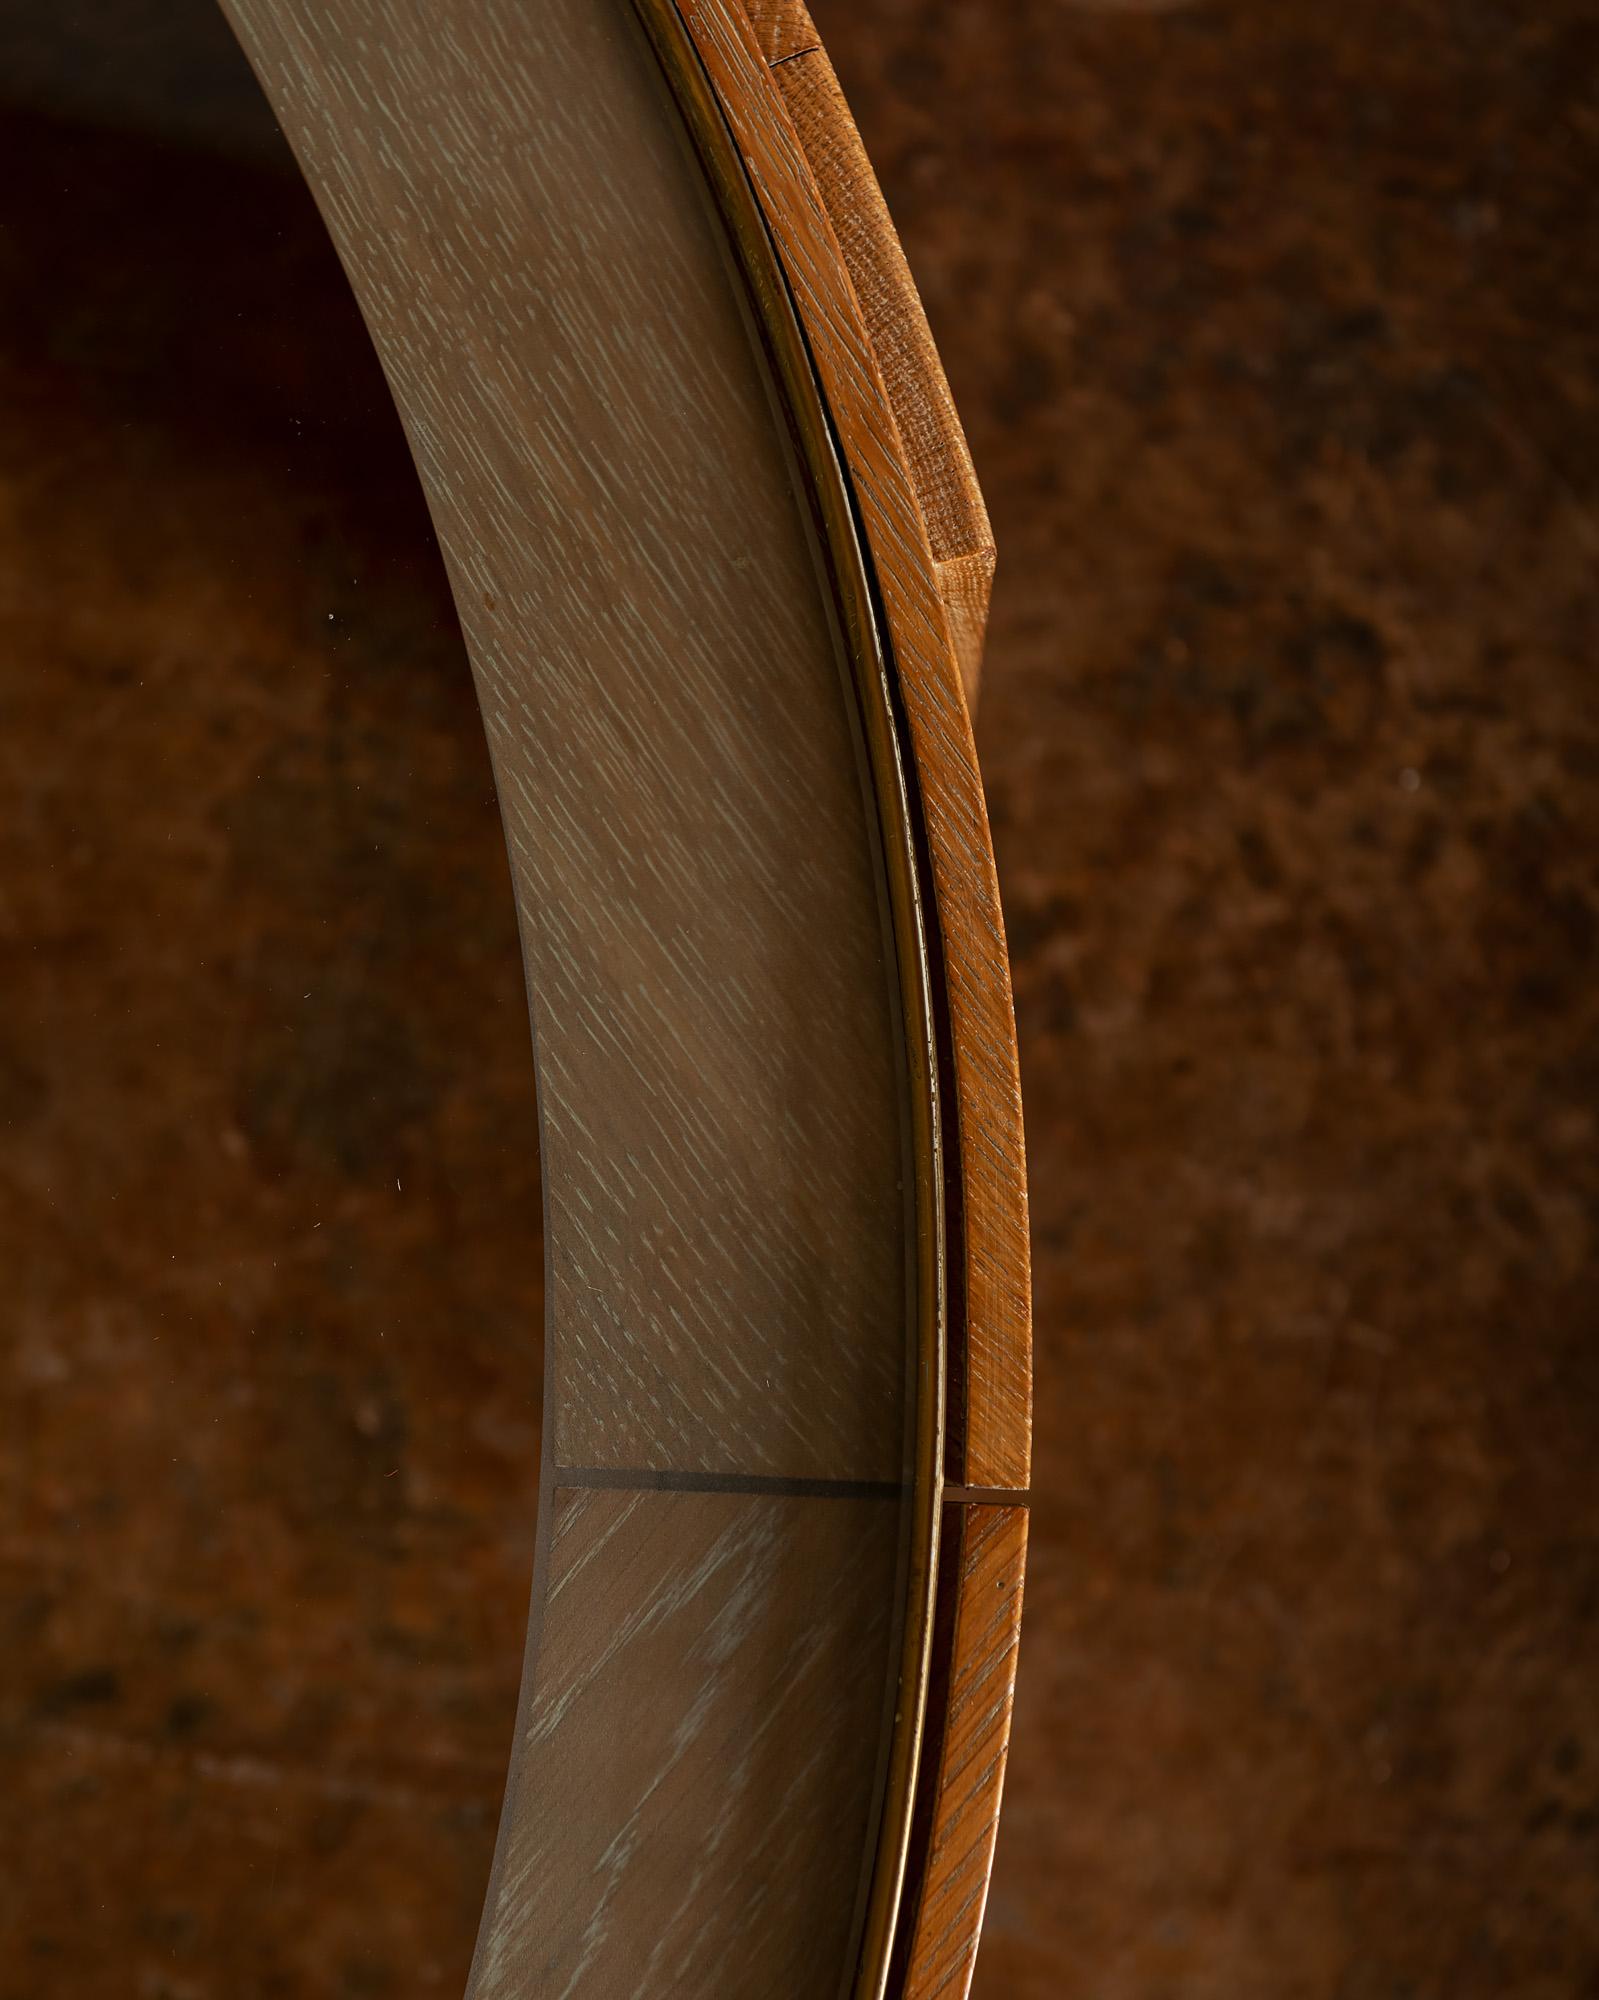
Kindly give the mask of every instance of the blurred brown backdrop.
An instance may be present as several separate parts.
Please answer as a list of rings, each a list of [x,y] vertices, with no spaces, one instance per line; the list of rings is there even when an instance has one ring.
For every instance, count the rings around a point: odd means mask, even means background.
[[[1599,31],[1586,5],[1357,0],[1340,7],[815,3],[929,303],[1003,551],[980,732],[1016,960],[1038,1260],[1039,1495],[1012,1780],[977,1991],[984,1997],[1552,2000],[1599,1991],[1599,1151],[1595,237]],[[386,395],[318,226],[204,11],[5,4],[0,347],[0,1384],[0,2000],[450,1994],[463,1978],[493,1835],[525,1603],[537,1421],[537,1178],[513,919],[480,733],[443,583]],[[181,125],[129,105],[134,44]]]

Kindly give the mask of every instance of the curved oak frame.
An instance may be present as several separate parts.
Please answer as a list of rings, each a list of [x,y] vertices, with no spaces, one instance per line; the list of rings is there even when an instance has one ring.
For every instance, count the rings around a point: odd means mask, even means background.
[[[509,0],[223,0],[328,220],[392,384],[447,558],[487,722],[522,908],[542,1107],[551,1313],[538,1567],[518,1741],[471,1993],[632,1991],[961,1993],[971,1975],[1002,1779],[1027,1524],[1029,1354],[1026,1213],[1016,1060],[1002,922],[969,720],[993,552],[968,459],[898,247],[808,16],[790,0],[633,0],[644,35],[627,48],[626,0],[552,0],[535,27]],[[641,290],[658,257],[677,377],[644,356],[656,403],[626,411]],[[711,194],[733,270],[720,306],[687,197],[656,195],[685,172]],[[806,1039],[772,963],[810,953],[824,1040]],[[640,79],[652,49],[693,163],[671,167]],[[595,129],[624,150],[640,129],[629,210],[595,174]],[[623,576],[606,536],[661,534],[676,520],[695,575],[638,544]],[[636,311],[607,311],[593,271],[602,239]],[[749,1741],[759,1735],[766,1821],[750,1862]],[[807,1066],[808,1089],[762,1098],[780,1063]],[[762,374],[777,406],[767,447],[752,429]],[[641,1690],[666,1719],[633,1756]],[[785,452],[799,503],[786,527],[774,495]],[[674,1378],[687,1354],[700,1372],[697,1409]],[[643,1241],[667,1246],[655,1305]],[[587,617],[604,672],[573,658]],[[665,681],[636,671],[646,640],[661,648]],[[547,474],[566,512],[523,496]],[[743,310],[751,352],[739,363],[728,329]],[[736,894],[718,911],[721,838]],[[802,1223],[768,1189],[789,1173]],[[576,299],[540,290],[540,256]],[[766,1742],[767,1710],[800,1744]],[[759,558],[722,558],[746,529]],[[663,1898],[661,1856],[683,1864]]]

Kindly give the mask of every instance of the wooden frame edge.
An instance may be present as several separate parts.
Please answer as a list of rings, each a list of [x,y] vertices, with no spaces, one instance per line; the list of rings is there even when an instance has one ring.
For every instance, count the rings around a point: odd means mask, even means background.
[[[741,147],[750,181],[780,254],[849,469],[883,600],[929,851],[959,1142],[958,1214],[952,1214],[952,1419],[946,1477],[967,1485],[1023,1491],[1030,1480],[1031,1308],[1024,1151],[1016,1041],[1002,913],[968,705],[964,698],[951,621],[918,480],[843,243],[782,84],[785,71],[802,68],[819,49],[799,0],[775,0],[791,38],[805,25],[798,54],[769,61],[745,11],[771,9],[774,0],[675,0]]]
[[[951,1137],[946,1154],[951,1265],[950,1371],[955,1391],[943,1443],[941,1475],[962,1482],[945,1504],[941,1480],[932,1489],[947,1537],[933,1605],[934,1628],[914,1683],[907,1677],[856,1982],[856,2000],[965,1995],[981,1929],[1005,1768],[1025,1560],[1030,1422],[1030,1294],[1019,1082],[1002,918],[964,685],[959,613],[931,541],[918,481],[853,276],[781,75],[824,56],[814,39],[772,62],[738,0],[635,0],[681,99],[708,88],[738,162],[707,160],[725,208],[756,207],[840,452],[878,597],[904,720],[927,859]],[[856,196],[865,159],[845,111],[853,151],[848,182]],[[684,106],[703,153],[709,141],[703,104]],[[976,553],[985,612],[991,551]],[[788,30],[809,28],[803,8],[786,4]],[[843,103],[828,67],[823,106]],[[926,1548],[936,1563],[939,1528],[934,1524]]]
[[[996,554],[993,534],[968,444],[906,256],[832,64],[803,0],[743,0],[762,53],[775,76],[837,236],[904,445],[907,463],[924,519],[968,707],[975,710]]]
[[[910,877],[899,882],[893,834],[914,824],[895,718],[892,661],[849,472],[773,220],[772,205],[757,192],[729,105],[719,89],[687,12],[672,0],[634,0],[718,200],[788,406],[817,500],[860,694],[896,915],[917,1158],[927,1161],[933,1181],[918,1204],[918,1289],[924,1301],[915,1373],[913,1468],[901,1661],[889,1722],[888,1748],[871,1866],[858,1911],[858,1968],[851,1987],[858,2000],[875,2000],[884,1992],[908,1853],[933,1639],[934,1599],[942,1518],[945,1360],[948,1346],[945,1297],[944,1164],[936,1044],[916,861],[907,851]]]

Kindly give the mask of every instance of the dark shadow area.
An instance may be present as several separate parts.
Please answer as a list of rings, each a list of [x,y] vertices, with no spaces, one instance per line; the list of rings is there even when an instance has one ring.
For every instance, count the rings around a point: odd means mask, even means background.
[[[396,413],[315,209],[212,10],[166,9],[157,53],[125,9],[116,62],[85,97],[50,90],[37,27],[12,6],[1,19],[0,252],[0,1668],[0,1994],[6,2000],[456,1994],[463,1986],[490,1857],[514,1707],[534,1529],[541,1293],[532,1063],[509,876],[476,702],[446,583]]]

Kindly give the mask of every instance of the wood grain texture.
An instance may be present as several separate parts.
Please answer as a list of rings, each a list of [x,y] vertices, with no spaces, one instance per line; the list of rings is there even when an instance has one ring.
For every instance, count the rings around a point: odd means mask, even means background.
[[[237,0],[236,16],[345,256],[391,377],[450,566],[497,765],[537,1021],[552,1291],[541,1606],[473,1992],[625,1992],[645,1962],[662,1991],[699,1991],[748,1957],[752,1991],[881,1993],[894,1937],[915,1782],[935,1823],[955,1807],[946,1764],[915,1768],[923,1683],[906,1602],[906,1447],[926,1394],[907,1400],[916,1178],[908,1143],[919,1073],[896,1037],[908,1004],[903,937],[896,962],[838,643],[703,191],[621,7],[564,0],[528,25],[505,0],[458,0],[443,36],[420,1],[341,0],[331,17],[294,0]],[[969,1485],[1024,1488],[1027,1474],[1027,1256],[1019,1106],[1002,927],[958,657],[975,646],[974,577],[987,578],[986,523],[910,281],[830,73],[799,48],[771,69],[733,0],[685,4],[674,12],[724,118],[774,250],[843,467],[914,760],[911,793],[932,898],[952,1227],[949,1473]],[[849,1559],[806,1623],[838,1674],[845,1659],[874,1723],[824,1745],[768,1727],[792,1664],[781,1617],[801,1543],[862,1506]],[[755,1785],[781,1794],[804,1856],[779,1917],[727,1829],[756,1823]],[[718,1577],[737,1575],[743,1643],[704,1653]],[[716,1785],[715,1742],[768,1744],[789,1778],[741,1757]],[[970,1577],[956,1572],[951,1675],[968,1665]],[[699,1556],[685,1527],[710,1508],[723,1525]],[[873,1572],[870,1624],[848,1577]],[[833,231],[824,177],[853,250]]]
[[[769,218],[844,452],[875,568],[907,722],[934,896],[956,1132],[951,1262],[952,1400],[947,1476],[964,1484],[1023,1490],[1029,1485],[1031,1348],[1026,1195],[1019,1085],[1002,917],[974,744],[926,523],[888,390],[828,210],[787,107],[746,16],[728,0],[678,0],[678,10],[706,67]]]
[[[803,0],[743,0],[743,6],[756,36],[761,53],[770,66],[785,62],[800,54],[819,49],[821,45],[820,37]]]
[[[240,0],[232,13],[323,208],[388,372],[449,566],[494,758],[524,937],[542,1108],[549,1316],[541,1573],[513,1767],[473,1992],[624,1993],[642,1963],[660,1992],[702,1993],[705,1970],[749,1956],[749,1988],[831,2000],[852,1972],[861,1882],[872,1860],[908,1582],[906,1456],[913,1433],[922,1172],[912,1154],[915,1075],[901,1021],[926,1015],[908,1002],[859,718],[825,579],[703,181],[627,0],[557,0],[530,16],[511,0],[455,0],[446,21],[424,0]],[[822,1660],[836,1727],[776,1728],[798,1649]],[[749,1865],[749,1828],[775,1816],[791,1822],[805,1859],[787,1868],[779,1920],[767,1869]],[[723,1524],[705,1549],[683,1528],[708,1510]],[[663,1477],[722,1488],[709,1494],[637,1490]],[[611,1523],[588,1544],[558,1540],[570,1521]]]
[[[996,1659],[990,1646],[994,1614],[982,1601],[989,1577],[983,1560],[961,1561],[968,1530],[959,1525],[957,1559],[941,1573],[937,1617],[943,1649],[928,1710],[928,1736],[910,1801],[901,1849],[884,1824],[858,1992],[933,1991],[968,1982],[981,1926],[1008,1731],[1026,1511],[1003,1509],[1012,1530],[1010,1639]],[[843,443],[908,700],[901,647],[922,647],[931,686],[948,688],[953,677],[950,643],[927,612],[927,578],[942,598],[928,540],[912,541],[906,531],[919,528],[913,484],[848,272],[825,236],[826,210],[785,111],[761,96],[747,25],[716,6],[680,3],[676,12],[689,23],[760,198]],[[963,1480],[962,1503],[1011,1472],[1014,1487],[1023,1485],[1027,1458],[1026,1214],[1018,1200],[1012,1219],[1021,1221],[1019,1318],[986,1319],[996,1294],[987,1287],[980,1293],[974,1341],[964,1283],[952,1322],[954,1399],[946,1455]],[[991,1162],[972,1154],[973,1067],[964,1066],[958,1028],[951,1053],[957,1117],[951,1216],[957,1218],[958,1280],[970,1280],[966,1209],[975,1196],[980,1237],[1006,1219],[987,1208],[997,1192]],[[966,1692],[980,1684],[994,1697],[976,1792],[966,1757],[976,1723]],[[971,954],[983,975],[982,948],[969,934],[959,934],[951,1006],[970,997]],[[932,838],[940,935],[948,906],[949,854],[941,855]],[[925,756],[933,739],[925,731],[917,740],[916,777],[937,788],[947,775]],[[781,79],[812,58],[796,51],[767,72]],[[1015,1106],[1013,1049],[1009,1101]]]
[[[905,1186],[893,986],[867,814],[834,639],[777,434],[699,186],[626,5],[563,0],[529,21],[509,0],[463,0],[441,42],[423,5],[241,0],[234,13],[319,196],[386,364],[437,524],[479,685],[512,856],[536,1022],[546,1184],[554,1455],[558,1462],[892,1479],[902,1470]]]
[[[994,540],[969,449],[908,262],[829,58],[802,0],[745,0],[762,51],[772,68],[838,240],[892,408],[924,520],[969,708],[975,708],[995,561]]]
[[[1026,1508],[952,1503],[946,1511],[943,1576],[951,1601],[949,1652],[935,1669],[945,1675],[923,1765],[928,1802],[916,1884],[908,1896],[900,1946],[902,2000],[963,2000],[970,1984],[981,1930],[1005,1777],[1020,1630],[1028,1521]]]
[[[551,1497],[549,1572],[543,1632],[511,1786],[517,1801],[497,1863],[472,1990],[486,2000],[557,1994],[714,1996],[718,2000],[837,1994],[850,1952],[860,1870],[876,1790],[882,1683],[859,1665],[882,1657],[894,1628],[895,1544],[882,1530],[883,1501],[557,1489]],[[833,1774],[825,1785],[806,1781],[817,1768]]]

